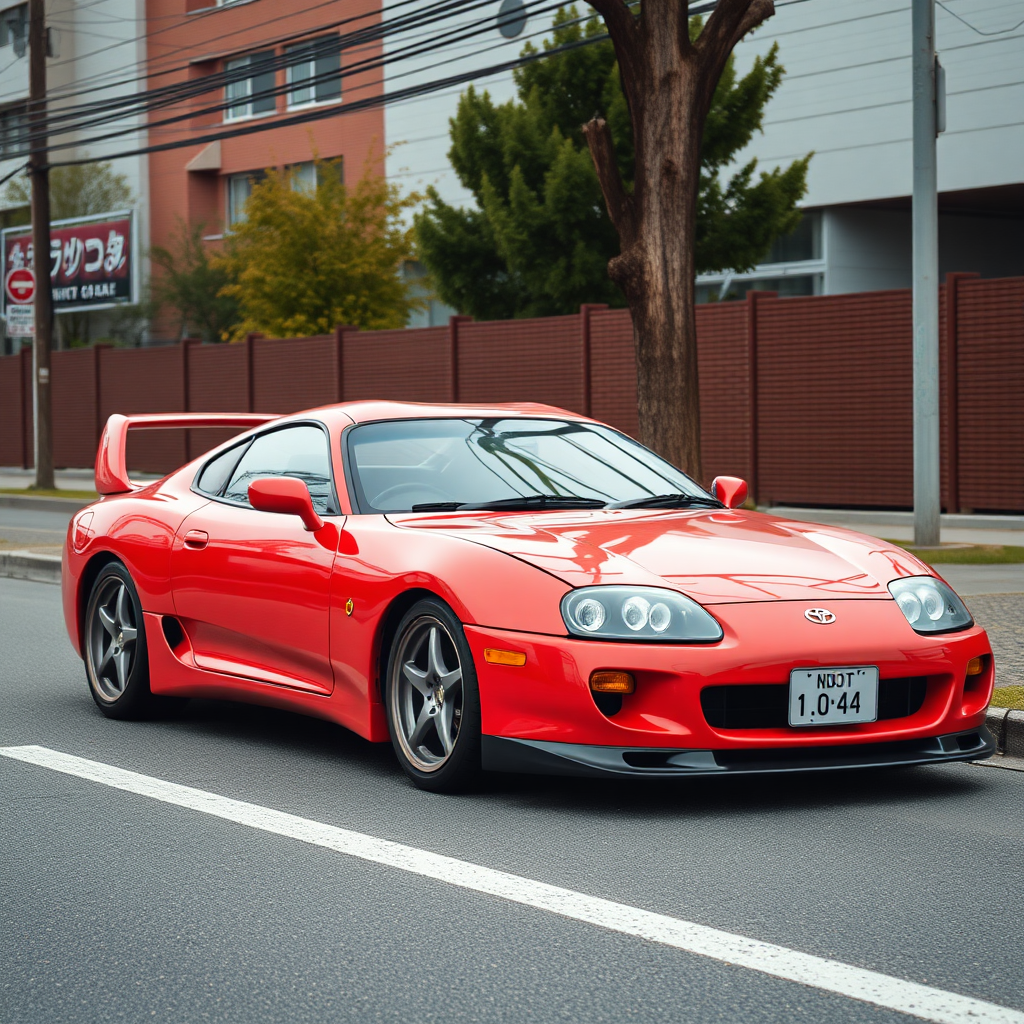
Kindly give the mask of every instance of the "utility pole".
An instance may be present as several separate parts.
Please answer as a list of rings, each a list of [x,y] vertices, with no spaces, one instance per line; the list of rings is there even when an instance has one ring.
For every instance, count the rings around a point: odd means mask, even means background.
[[[46,136],[45,132],[47,85],[46,55],[47,51],[44,0],[29,0],[28,44],[29,48],[29,129],[33,136],[30,146],[29,169],[31,184],[31,219],[36,283],[34,307],[33,388],[35,487],[39,489],[54,489],[50,370],[53,320],[50,272],[50,210]]]
[[[913,252],[913,398],[914,542],[916,546],[937,546],[940,542],[940,480],[938,252],[937,172],[936,151],[938,119],[934,0],[912,0],[913,172],[912,222]]]

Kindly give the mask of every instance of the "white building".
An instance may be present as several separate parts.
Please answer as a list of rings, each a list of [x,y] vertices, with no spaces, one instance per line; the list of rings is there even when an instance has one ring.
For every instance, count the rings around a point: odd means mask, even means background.
[[[71,0],[50,0],[45,7],[51,50],[47,62],[47,84],[50,111],[86,104],[96,107],[107,100],[145,90],[146,82],[138,78],[146,65],[146,0],[92,0],[84,4]],[[17,132],[24,128],[28,96],[27,5],[0,1],[0,179],[26,163],[27,149],[17,141]],[[97,157],[146,146],[145,115],[136,115],[90,131],[69,133],[53,140],[60,148],[49,153],[52,164],[93,156]],[[140,253],[146,253],[149,247],[147,159],[145,155],[112,159],[112,170],[125,176],[135,197],[137,243]],[[25,222],[4,198],[6,186],[0,186],[0,221],[5,225]],[[118,137],[101,142],[85,141],[91,136],[127,129],[134,129]],[[141,260],[143,278],[147,277],[145,258]]]
[[[861,0],[854,6],[819,0],[791,4],[778,0],[774,18],[737,47],[736,58],[741,69],[777,42],[786,77],[766,111],[764,130],[738,159],[756,157],[766,170],[813,152],[804,202],[805,220],[795,235],[776,244],[772,259],[749,275],[707,275],[697,280],[705,298],[713,293],[742,294],[752,286],[789,294],[840,293],[906,287],[911,285],[912,102],[910,0]],[[946,129],[937,142],[940,225],[940,272],[975,271],[986,277],[1024,275],[1024,7],[1019,0],[949,0],[944,7],[936,6],[936,47],[946,74]]]
[[[385,68],[385,91],[390,97],[415,86],[456,76],[518,58],[527,40],[540,49],[552,23],[551,11],[536,15],[520,0],[497,0],[493,3],[459,11],[429,25],[385,37],[385,52],[392,62]],[[456,115],[459,98],[471,83],[455,85],[418,97],[389,102],[385,108],[386,172],[389,179],[400,182],[403,188],[423,193],[432,185],[446,202],[458,206],[473,205],[473,195],[461,185],[446,156],[450,147],[449,120]],[[472,83],[480,91],[487,90],[495,103],[504,103],[516,94],[511,72],[481,77]],[[408,326],[432,326],[443,323],[455,310],[434,299],[427,311],[413,315]],[[382,7],[384,20],[413,11],[429,11],[437,5],[425,0],[393,10],[391,0]],[[405,57],[420,47],[426,36],[441,35],[441,46],[435,51]],[[425,272],[418,264],[406,269],[410,276],[417,277]]]
[[[737,297],[753,286],[791,294],[838,293],[910,286],[911,276],[911,32],[909,0],[860,0],[853,6],[830,0],[777,0],[775,16],[736,49],[740,72],[777,41],[787,76],[766,110],[764,130],[740,157],[740,163],[755,155],[765,170],[812,153],[803,223],[793,236],[778,241],[766,262],[750,274],[709,274],[698,279],[699,298]],[[937,45],[947,80],[947,127],[938,142],[940,205],[940,271],[973,270],[987,277],[1024,274],[1024,28],[1022,0],[950,0],[936,9]],[[388,176],[418,190],[432,183],[449,203],[471,203],[448,164],[448,125],[464,84],[420,98],[387,105]],[[506,40],[497,27],[441,51],[388,66],[386,91],[514,58],[528,37],[538,45],[551,16],[530,15],[519,33]],[[442,29],[497,18],[501,4],[495,3],[447,20]],[[478,81],[500,103],[515,94],[510,72]],[[400,35],[388,40],[389,52],[410,42]]]

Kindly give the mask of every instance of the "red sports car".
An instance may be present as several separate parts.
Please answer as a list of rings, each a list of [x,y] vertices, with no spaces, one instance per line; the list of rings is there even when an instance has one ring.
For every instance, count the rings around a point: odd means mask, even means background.
[[[896,546],[856,533],[742,510],[747,486],[735,478],[717,478],[710,492],[621,432],[582,416],[541,405],[466,406],[359,401],[287,416],[174,414],[110,418],[101,441],[95,474],[100,499],[72,518],[64,551],[63,602],[71,641],[84,659],[91,693],[105,716],[130,718],[164,697],[231,698],[331,719],[372,741],[390,741],[406,774],[420,787],[445,792],[469,786],[482,770],[659,777],[911,764],[984,758],[994,751],[983,717],[995,680],[991,645],[962,602],[932,569]],[[129,427],[212,427],[250,429],[155,483],[135,485],[125,470]]]

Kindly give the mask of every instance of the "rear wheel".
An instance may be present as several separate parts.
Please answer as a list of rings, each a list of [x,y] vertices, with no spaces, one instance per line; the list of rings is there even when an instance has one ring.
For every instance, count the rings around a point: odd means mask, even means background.
[[[149,710],[152,700],[149,685],[148,658],[142,609],[135,586],[127,569],[120,563],[114,562],[104,567],[95,582],[87,605],[84,637],[86,674],[93,698],[105,716],[117,719],[139,717]]]
[[[459,621],[447,605],[433,598],[417,602],[404,616],[398,628],[388,664],[386,703],[391,740],[404,771],[418,787],[435,792],[458,792],[474,787],[480,775],[480,718],[479,695],[471,652]]]

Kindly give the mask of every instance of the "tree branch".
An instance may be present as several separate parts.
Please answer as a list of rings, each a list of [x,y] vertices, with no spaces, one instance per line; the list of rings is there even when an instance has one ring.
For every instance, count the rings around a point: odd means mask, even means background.
[[[624,0],[588,0],[589,6],[595,9],[604,20],[617,51],[621,43],[631,48],[635,45],[634,41],[637,34],[637,19]]]
[[[744,35],[774,14],[774,0],[719,0],[715,8],[704,27],[696,43],[697,48],[708,67],[723,66],[729,54]]]
[[[636,236],[635,209],[632,196],[627,192],[619,170],[610,128],[604,118],[594,117],[581,128],[585,136],[610,218],[619,235],[620,248],[623,252],[634,243]]]
[[[624,0],[588,0],[589,5],[595,9],[604,21],[614,47],[621,74],[622,84],[631,113],[635,114],[635,87],[638,80],[638,68],[642,61],[640,32],[638,19]]]

